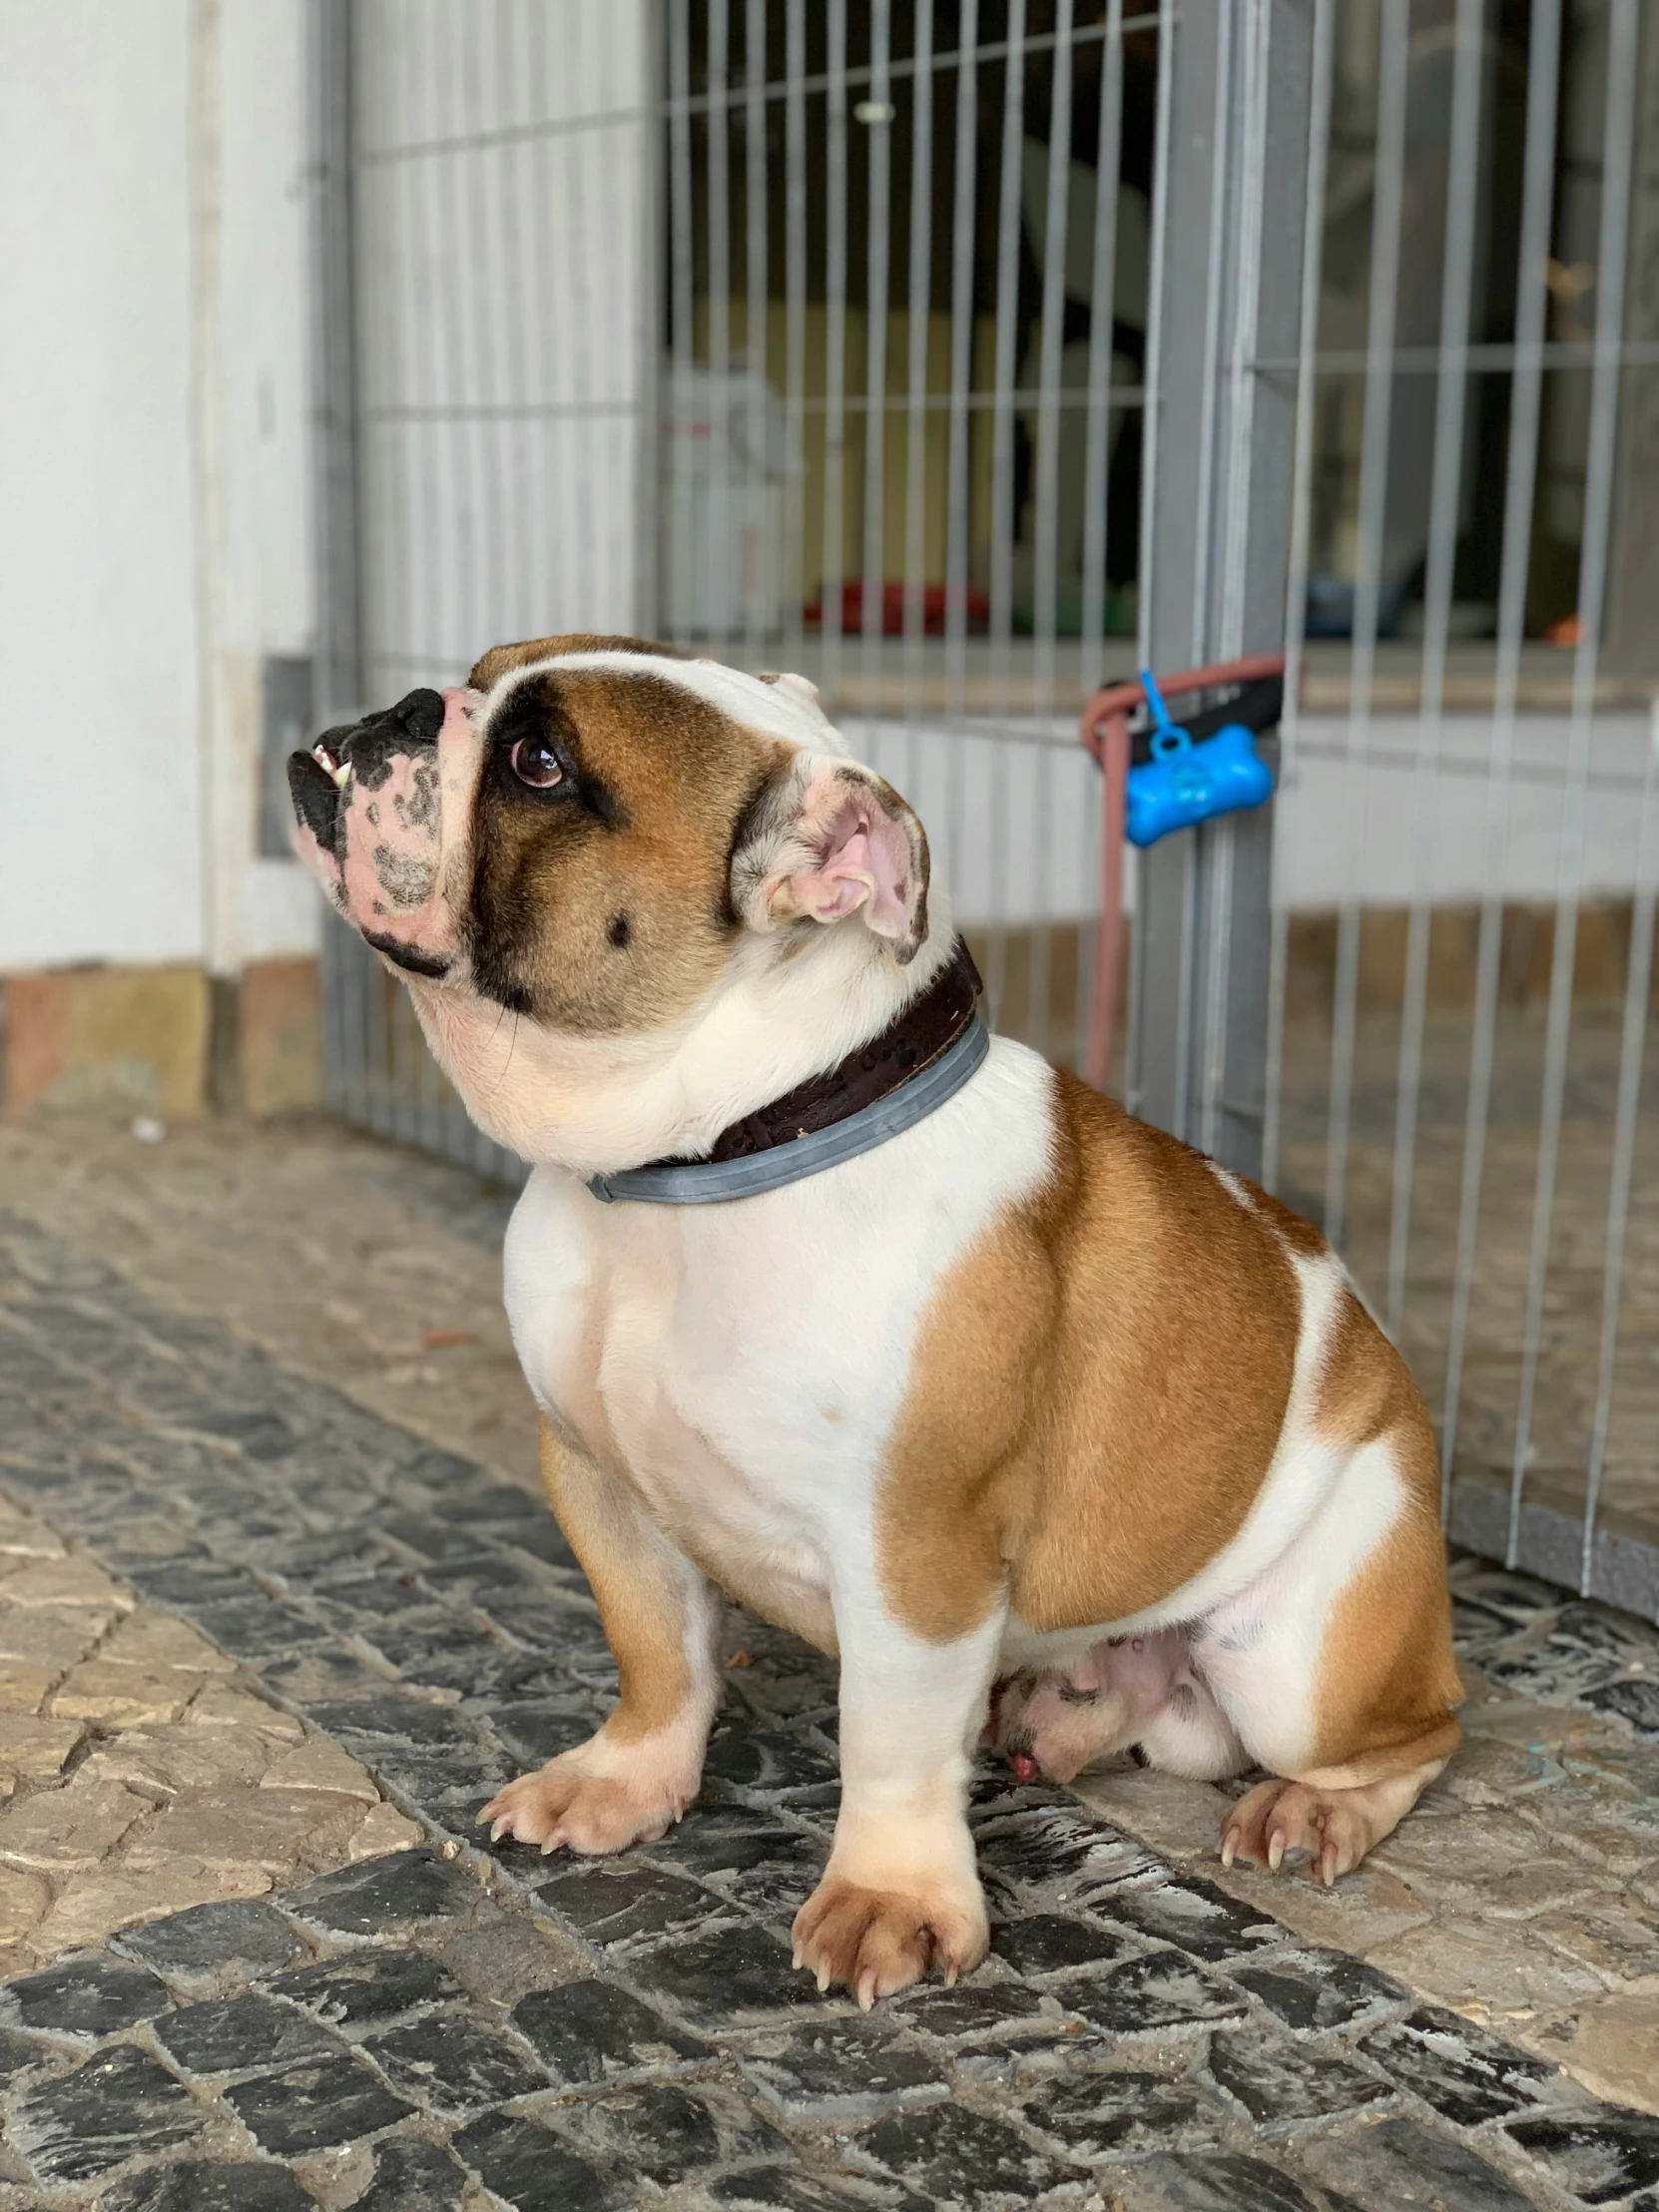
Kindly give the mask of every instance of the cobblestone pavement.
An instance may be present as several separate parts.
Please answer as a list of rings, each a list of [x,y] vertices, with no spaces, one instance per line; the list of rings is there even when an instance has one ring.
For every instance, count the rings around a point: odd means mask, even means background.
[[[419,1841],[419,1829],[385,1800],[363,1767],[314,1729],[261,1699],[244,1671],[186,1622],[136,1602],[131,1587],[67,1547],[42,1520],[0,1504],[0,1976],[104,1937],[130,1921],[212,1901],[261,1895],[280,1883]]]
[[[481,1852],[472,1815],[501,1779],[587,1733],[609,1698],[614,1676],[584,1585],[544,1510],[526,1493],[12,1218],[0,1239],[0,1481],[24,1527],[73,1535],[71,1562],[242,1668],[239,1682],[351,1755],[431,1841],[291,1888],[148,1920],[0,1987],[0,2068],[7,2076],[0,2207],[186,2208],[671,2205],[986,2207],[1090,2201],[1129,2208],[1626,2205],[1659,2212],[1659,2118],[1634,2107],[1645,2076],[1575,2048],[1576,2023],[1615,1999],[1638,2038],[1659,2004],[1659,1813],[1645,1632],[1470,1565],[1461,1571],[1466,1646],[1481,1662],[1469,1749],[1384,1855],[1335,1894],[1215,1868],[1215,1793],[1133,1771],[1090,1784],[1090,1808],[983,1773],[973,1813],[997,1926],[993,1958],[956,1991],[917,1990],[863,2018],[789,1971],[788,1923],[826,1854],[834,1805],[832,1675],[814,1654],[735,1616],[728,1711],[715,1732],[706,1797],[670,1839],[612,1863],[549,1861],[512,1844]]]

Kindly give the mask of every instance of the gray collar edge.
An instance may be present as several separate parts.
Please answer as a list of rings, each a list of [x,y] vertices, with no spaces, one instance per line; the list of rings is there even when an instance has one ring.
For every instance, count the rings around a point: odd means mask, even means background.
[[[976,1014],[961,1034],[920,1073],[898,1089],[823,1130],[744,1159],[652,1166],[589,1177],[586,1187],[601,1202],[628,1200],[671,1205],[690,1205],[732,1201],[783,1188],[864,1154],[929,1116],[965,1085],[986,1058],[990,1040],[983,1022]]]

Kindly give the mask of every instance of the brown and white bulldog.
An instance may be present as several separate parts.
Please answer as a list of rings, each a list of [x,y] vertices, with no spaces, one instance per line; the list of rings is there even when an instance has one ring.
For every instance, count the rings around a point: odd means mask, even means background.
[[[1273,1866],[1300,1853],[1331,1883],[1399,1822],[1457,1742],[1434,1439],[1420,1394],[1318,1234],[1272,1199],[1004,1038],[947,1103],[873,1150],[779,1189],[710,1206],[600,1202],[586,1178],[709,1151],[722,1131],[881,1035],[953,957],[950,913],[912,810],[848,753],[805,680],[751,677],[622,638],[556,637],[488,652],[464,689],[422,693],[291,763],[301,849],[334,904],[403,975],[428,1042],[484,1130],[535,1165],[506,1241],[506,1298],[519,1356],[542,1412],[542,1468],[555,1513],[589,1576],[621,1674],[619,1706],[591,1741],[505,1788],[485,1811],[498,1834],[598,1854],[660,1836],[694,1799],[720,1686],[722,1592],[839,1658],[842,1801],[829,1870],[794,1924],[797,1961],[868,2002],[939,1965],[948,1980],[984,1953],[987,1921],[963,1807],[971,1749],[986,1726],[1023,1772],[1062,1778],[1115,1751],[1193,1778],[1270,1771],[1225,1817],[1221,1856]]]

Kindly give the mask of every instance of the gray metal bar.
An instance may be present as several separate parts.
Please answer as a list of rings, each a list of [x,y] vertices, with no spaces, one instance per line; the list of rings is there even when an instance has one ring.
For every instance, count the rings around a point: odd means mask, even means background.
[[[1534,0],[1529,37],[1524,179],[1517,267],[1515,336],[1517,364],[1511,393],[1499,599],[1497,656],[1485,830],[1484,884],[1478,938],[1463,1163],[1441,1425],[1442,1509],[1448,1507],[1457,1432],[1493,1067],[1516,703],[1530,555],[1541,403],[1541,351],[1548,300],[1547,259],[1553,198],[1553,158],[1560,76],[1561,0]]]
[[[1575,656],[1560,866],[1546,1027],[1545,1068],[1511,1483],[1508,1561],[1515,1564],[1539,1362],[1564,1096],[1583,863],[1589,753],[1594,727],[1595,686],[1606,600],[1619,382],[1618,346],[1624,308],[1637,50],[1636,0],[1610,0],[1596,294],[1597,367],[1593,383],[1577,607],[1581,631]]]
[[[1038,380],[1039,389],[1033,519],[1033,633],[1036,712],[1045,717],[1054,712],[1056,667],[1057,519],[1059,476],[1059,412],[1072,129],[1073,0],[1057,0],[1049,126]],[[1048,1053],[1054,928],[1051,911],[1033,914],[1029,935],[1026,1043]],[[1049,856],[1045,850],[1053,829],[1051,758],[1046,748],[1035,757],[1032,874],[1034,887],[1043,884]]]
[[[1382,0],[1368,329],[1368,368],[1365,391],[1348,744],[1343,777],[1349,857],[1346,881],[1357,884],[1365,834],[1363,775],[1368,756],[1379,623],[1392,400],[1391,356],[1395,330],[1403,190],[1409,0]],[[1324,1231],[1340,1252],[1346,1226],[1346,1191],[1357,1024],[1361,912],[1357,894],[1344,897],[1339,912],[1328,1125]]]
[[[804,431],[807,249],[806,102],[803,88],[806,71],[806,0],[788,0],[786,23],[786,107],[785,111],[786,221],[786,412],[789,435],[789,463],[796,472],[787,504],[784,560],[786,580],[785,657],[791,665],[801,643],[805,596]]]
[[[1252,363],[1264,351],[1296,353],[1301,322],[1314,0],[1251,0],[1235,10],[1190,10],[1163,26],[1168,88],[1154,219],[1153,319],[1149,347],[1141,644],[1149,665],[1167,670],[1274,648],[1283,640],[1296,404],[1295,387],[1256,375]],[[1219,1160],[1250,1175],[1261,1171],[1265,1087],[1272,807],[1175,834],[1143,854],[1136,921],[1130,1043],[1132,1106],[1178,1135],[1208,1135]]]
[[[768,376],[768,234],[766,112],[764,94],[767,61],[766,38],[767,0],[746,0],[745,153],[746,282],[746,364],[751,373]],[[746,623],[746,642],[752,655],[758,650],[763,632],[761,623],[762,593],[753,593]]]
[[[1659,715],[1656,710],[1650,730],[1638,824],[1637,852],[1608,1207],[1597,1380],[1587,1471],[1580,1578],[1580,1594],[1591,1595],[1595,1561],[1596,1524],[1604,1475],[1615,1378],[1628,1216],[1646,1040],[1659,867]]]
[[[670,387],[670,405],[683,410],[688,404],[695,349],[694,316],[695,256],[691,137],[686,101],[689,94],[690,70],[689,0],[669,0],[668,22],[669,140],[669,190],[668,205],[673,376]],[[687,518],[671,509],[667,523],[674,532],[674,557],[682,561],[686,558]],[[681,468],[676,454],[673,497],[684,497],[689,488],[691,470]],[[671,423],[665,427],[663,442],[673,454],[675,437],[683,444],[685,432]],[[690,631],[683,621],[673,625],[674,642],[684,642]]]
[[[891,126],[885,115],[891,110],[889,73],[891,26],[890,0],[871,0],[869,20],[871,45],[870,114],[864,125],[866,196],[865,282],[865,385],[860,627],[864,676],[871,682],[880,666],[884,622],[885,437],[888,292],[889,288]]]
[[[1023,115],[1025,0],[1008,0],[1008,48],[1004,61],[996,254],[989,569],[990,672],[993,694],[1006,694],[1009,679],[1012,600],[1015,348],[1018,336],[1019,243],[1024,138]],[[1000,833],[994,840],[985,980],[988,1014],[993,1026],[999,1026],[1006,983],[1008,838]],[[1005,757],[999,747],[992,754],[990,817],[1001,826],[1009,816]]]
[[[358,434],[355,220],[352,162],[354,84],[351,0],[311,0],[308,29],[313,180],[311,239],[313,315],[312,346],[315,475],[316,705],[323,716],[364,701]]]
[[[707,119],[708,268],[709,272],[708,326],[712,463],[707,485],[709,545],[707,637],[711,645],[720,645],[725,635],[720,619],[721,582],[735,539],[730,465],[731,262],[729,167],[731,116],[725,100],[730,60],[729,0],[708,0],[706,38],[710,106]]]
[[[820,597],[825,683],[831,696],[839,680],[844,563],[844,405],[847,249],[846,44],[846,0],[827,0],[829,70],[827,121],[826,330],[823,573]]]
[[[1105,618],[1110,415],[1123,96],[1122,0],[1108,0],[1107,42],[1103,56],[1098,126],[1084,472],[1084,534],[1082,558],[1080,629],[1080,687],[1085,696],[1100,686]]]
[[[1464,426],[1478,173],[1484,0],[1457,0],[1445,244],[1439,334],[1443,362],[1437,388],[1428,546],[1424,588],[1424,642],[1418,732],[1418,773],[1425,784],[1438,776],[1445,672],[1464,458]],[[1432,900],[1428,836],[1419,839],[1416,886],[1408,921],[1397,1087],[1385,1321],[1388,1333],[1397,1339],[1403,1320],[1417,1121],[1423,1058]]]
[[[927,454],[927,383],[930,330],[931,235],[933,133],[932,0],[923,0],[916,11],[914,29],[906,314],[907,351],[905,417],[904,612],[905,721],[902,790],[907,790],[915,772],[915,741],[923,651]]]
[[[1317,341],[1333,88],[1335,0],[1315,0],[1307,189],[1303,223],[1299,360],[1296,379],[1291,542],[1287,588],[1285,692],[1281,739],[1280,787],[1275,809],[1263,1142],[1261,1179],[1271,1191],[1279,1190],[1284,1030],[1288,978],[1289,906],[1278,893],[1280,844],[1285,832],[1284,796],[1295,787],[1300,759],[1301,687],[1304,661],[1313,500],[1314,439],[1318,393],[1313,361]]]
[[[973,255],[975,223],[974,191],[977,114],[977,0],[962,0],[958,45],[952,223],[950,384],[947,459],[945,654],[945,699],[947,715],[959,716],[964,693],[970,490],[968,394],[972,370]],[[948,849],[958,860],[963,850],[966,798],[963,778],[953,780]]]

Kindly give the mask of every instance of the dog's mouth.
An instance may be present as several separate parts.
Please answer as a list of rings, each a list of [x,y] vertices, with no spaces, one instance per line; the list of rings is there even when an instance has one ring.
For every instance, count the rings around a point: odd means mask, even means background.
[[[349,763],[341,760],[326,743],[320,741],[309,751],[290,754],[287,765],[288,790],[297,820],[329,857],[338,861],[338,800],[351,774]]]

